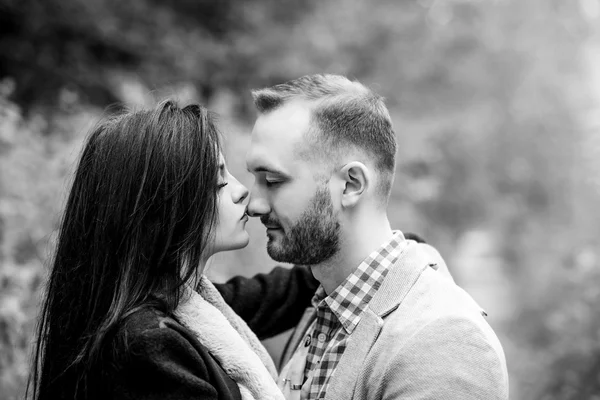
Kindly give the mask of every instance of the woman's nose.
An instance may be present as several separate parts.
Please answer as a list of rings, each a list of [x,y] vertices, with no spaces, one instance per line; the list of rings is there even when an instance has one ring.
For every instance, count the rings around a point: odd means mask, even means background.
[[[238,181],[236,179],[236,183],[237,185],[236,190],[234,193],[234,199],[233,199],[235,203],[239,203],[242,202],[248,197],[249,193],[248,189],[242,184]]]

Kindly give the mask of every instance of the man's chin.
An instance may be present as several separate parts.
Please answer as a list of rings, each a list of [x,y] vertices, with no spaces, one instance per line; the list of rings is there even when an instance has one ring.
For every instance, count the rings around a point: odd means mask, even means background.
[[[279,253],[278,252],[274,252],[267,248],[267,252],[270,258],[275,261],[277,262],[288,263],[292,263],[289,261]]]
[[[279,247],[276,239],[269,237],[269,240],[267,244],[267,252],[270,258],[277,262],[289,263],[293,263],[285,253]]]

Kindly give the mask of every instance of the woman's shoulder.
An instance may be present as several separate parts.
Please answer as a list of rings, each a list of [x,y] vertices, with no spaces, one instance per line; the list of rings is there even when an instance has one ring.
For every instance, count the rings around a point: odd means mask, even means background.
[[[124,365],[131,364],[132,360],[136,363],[164,361],[170,357],[179,357],[178,353],[183,353],[188,358],[196,358],[200,363],[204,352],[200,343],[196,342],[190,333],[172,317],[155,307],[145,307],[132,313],[124,319],[117,330],[114,340],[114,348],[117,352],[119,360],[118,364]]]
[[[157,330],[166,330],[165,333],[173,329],[178,330],[183,328],[174,318],[167,315],[166,313],[155,307],[145,307],[135,311],[126,317],[120,325],[116,336],[126,336],[129,338],[135,338],[142,337],[150,332]]]
[[[136,363],[145,362],[168,362],[169,358],[184,359],[199,365],[205,365],[205,360],[210,357],[206,348],[194,337],[193,333],[184,327],[173,317],[154,307],[145,307],[134,312],[124,319],[116,333],[114,346],[122,356],[122,360],[127,361],[133,359]]]
[[[211,399],[226,394],[224,398],[238,398],[239,392],[235,384],[220,367],[205,347],[200,344],[187,329],[177,322],[174,318],[155,308],[145,308],[137,311],[128,316],[119,328],[116,338],[119,355],[115,365],[115,388],[117,392],[129,394],[125,398],[190,398],[195,397]]]

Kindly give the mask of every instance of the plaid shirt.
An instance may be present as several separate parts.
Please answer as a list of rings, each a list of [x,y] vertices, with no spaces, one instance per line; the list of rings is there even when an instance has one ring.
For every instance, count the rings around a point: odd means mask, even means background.
[[[401,232],[396,231],[391,239],[367,257],[349,277],[328,296],[320,285],[311,301],[317,312],[317,318],[308,330],[306,338],[300,346],[304,346],[309,343],[304,373],[305,380],[311,382],[302,386],[301,399],[324,399],[328,384],[346,347],[348,339],[359,322],[363,312],[383,281],[390,267],[398,258],[407,243]]]

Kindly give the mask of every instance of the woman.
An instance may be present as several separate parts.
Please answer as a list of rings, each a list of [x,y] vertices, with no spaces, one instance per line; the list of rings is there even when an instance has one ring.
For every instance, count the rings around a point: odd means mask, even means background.
[[[33,398],[41,399],[283,399],[274,381],[275,369],[266,351],[248,327],[225,303],[214,287],[202,274],[208,258],[217,252],[245,247],[249,239],[244,227],[247,219],[243,202],[249,192],[228,171],[222,158],[218,133],[208,111],[197,104],[181,108],[167,100],[151,111],[130,112],[108,118],[93,131],[84,148],[65,210],[41,315],[32,376]]]

